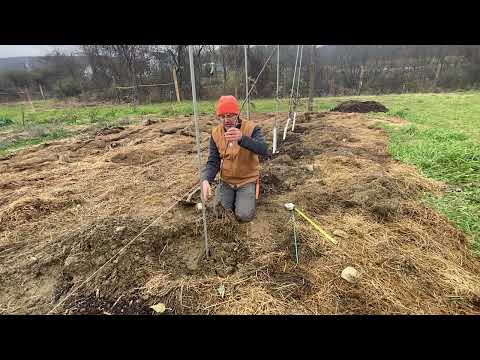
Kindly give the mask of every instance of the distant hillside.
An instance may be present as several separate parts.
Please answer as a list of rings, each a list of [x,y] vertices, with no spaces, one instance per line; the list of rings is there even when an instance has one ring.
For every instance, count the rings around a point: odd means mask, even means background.
[[[48,60],[48,56],[40,56],[26,57],[18,57],[0,58],[0,71],[11,70],[31,70],[41,68],[47,65]],[[80,64],[86,65],[87,61],[86,56],[75,56],[75,60]]]
[[[36,57],[27,57],[21,56],[23,57],[18,57],[0,58],[0,70],[20,70],[40,68],[45,65],[44,57],[34,56]]]

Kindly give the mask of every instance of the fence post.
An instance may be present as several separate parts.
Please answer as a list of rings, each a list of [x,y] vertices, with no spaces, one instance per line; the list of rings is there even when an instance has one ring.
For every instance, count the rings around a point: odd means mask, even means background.
[[[172,72],[175,88],[177,100],[178,104],[179,103],[181,102],[179,90],[177,78],[176,72],[176,68],[174,67],[172,67]]]
[[[39,86],[40,92],[42,96],[43,100],[45,100],[45,98],[42,86],[39,82]]]

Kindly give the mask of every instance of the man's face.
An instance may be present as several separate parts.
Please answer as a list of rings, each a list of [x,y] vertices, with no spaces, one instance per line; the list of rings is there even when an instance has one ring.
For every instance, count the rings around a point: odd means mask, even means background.
[[[237,114],[227,113],[228,114],[223,114],[219,116],[219,119],[222,123],[223,121],[224,128],[227,130],[237,125],[237,120],[238,116]]]

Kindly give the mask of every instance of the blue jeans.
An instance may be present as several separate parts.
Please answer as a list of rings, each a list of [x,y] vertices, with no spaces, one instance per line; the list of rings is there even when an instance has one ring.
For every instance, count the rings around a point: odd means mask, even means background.
[[[253,220],[256,212],[255,205],[256,207],[256,183],[254,182],[246,184],[238,188],[235,188],[221,181],[216,191],[216,197],[225,209],[234,211],[236,217],[239,221],[246,222]]]

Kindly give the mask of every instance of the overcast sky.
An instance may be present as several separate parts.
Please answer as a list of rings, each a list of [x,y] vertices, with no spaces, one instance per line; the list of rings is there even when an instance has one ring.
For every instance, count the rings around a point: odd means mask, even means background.
[[[78,50],[78,45],[0,45],[0,58],[12,57],[21,56],[42,56],[46,55],[56,49],[63,50],[69,52],[73,51]]]
[[[80,50],[78,45],[0,45],[0,58],[14,57],[21,56],[43,56],[48,54],[57,49],[68,52]],[[322,45],[316,45],[319,46],[324,46]]]

